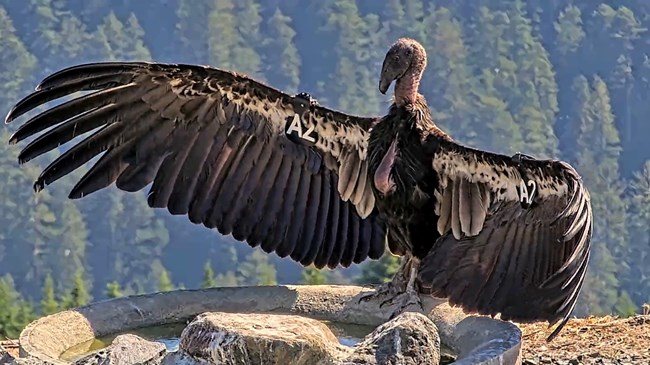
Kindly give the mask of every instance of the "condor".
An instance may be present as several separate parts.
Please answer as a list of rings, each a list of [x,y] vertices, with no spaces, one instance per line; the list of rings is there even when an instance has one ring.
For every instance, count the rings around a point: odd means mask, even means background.
[[[151,207],[162,208],[251,245],[304,264],[332,268],[382,257],[386,246],[392,254],[403,256],[401,268],[391,283],[379,288],[374,294],[401,300],[398,311],[415,300],[417,292],[427,292],[473,313],[497,315],[506,320],[560,322],[549,338],[556,335],[569,318],[585,278],[592,231],[592,212],[589,195],[576,171],[564,161],[540,160],[524,155],[506,156],[462,146],[436,126],[418,86],[428,60],[424,48],[413,39],[399,39],[386,54],[379,80],[379,91],[385,94],[394,80],[394,102],[384,116],[353,116],[323,107],[305,94],[292,96],[235,72],[193,65],[128,62],[91,63],[64,69],[44,79],[35,91],[17,103],[5,118],[7,123],[48,102],[81,91],[90,91],[29,118],[9,140],[14,144],[41,133],[21,150],[19,162],[24,163],[88,132],[86,139],[72,146],[44,169],[33,186],[38,191],[101,154],[100,158],[75,185],[68,196],[74,200],[114,184],[120,189],[134,193],[152,183],[147,200]]]

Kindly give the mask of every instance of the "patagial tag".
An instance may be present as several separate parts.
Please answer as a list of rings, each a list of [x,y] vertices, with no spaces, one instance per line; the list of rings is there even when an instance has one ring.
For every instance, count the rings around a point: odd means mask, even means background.
[[[519,190],[520,198],[520,202],[524,207],[528,207],[532,204],[536,194],[537,186],[536,182],[532,180],[528,180],[526,183],[523,179],[520,182]]]
[[[316,143],[316,135],[313,126],[304,126],[298,114],[294,114],[294,116],[288,120],[287,125],[286,134],[291,137],[292,136],[296,136],[304,140],[312,143]]]

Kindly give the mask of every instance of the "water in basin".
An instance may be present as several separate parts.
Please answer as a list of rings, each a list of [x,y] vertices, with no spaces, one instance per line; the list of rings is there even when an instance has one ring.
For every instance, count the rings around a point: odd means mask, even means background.
[[[120,334],[129,333],[137,335],[148,340],[160,342],[166,345],[168,351],[177,351],[179,343],[179,337],[186,324],[184,323],[175,323],[173,324],[161,325],[150,327],[145,327],[94,339],[80,344],[73,347],[64,352],[60,357],[61,360],[68,361],[74,361],[90,353],[95,352],[104,348],[111,344],[114,339]],[[332,331],[342,345],[351,347],[357,344],[364,337],[374,329],[372,326],[366,326],[324,321],[324,322]]]
[[[174,323],[172,324],[160,325],[149,327],[144,327],[94,339],[80,344],[73,347],[64,352],[60,357],[61,360],[68,361],[73,361],[104,348],[111,344],[117,335],[128,333],[134,334],[146,339],[163,343],[166,347],[168,351],[178,351],[179,338],[182,331],[185,327],[187,323]],[[337,338],[342,345],[352,347],[361,341],[361,339],[374,330],[374,327],[361,325],[327,321],[322,321],[327,325]],[[442,365],[452,363],[456,359],[452,354],[451,350],[443,345],[441,349],[442,356],[440,364]]]

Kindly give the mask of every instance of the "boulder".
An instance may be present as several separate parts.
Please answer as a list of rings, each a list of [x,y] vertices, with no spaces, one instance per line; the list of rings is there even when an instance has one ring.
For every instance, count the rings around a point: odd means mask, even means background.
[[[406,312],[377,328],[355,347],[342,346],[328,327],[320,321],[295,315],[267,314],[249,314],[216,312],[201,314],[185,328],[181,336],[178,352],[168,354],[163,361],[163,365],[179,364],[192,365],[218,364],[223,365],[253,365],[272,364],[295,365],[340,365],[357,364],[408,365],[423,364],[438,365],[440,358],[440,341],[435,324],[424,315],[419,313]]]
[[[379,326],[360,343],[355,347],[350,359],[354,362],[344,362],[348,364],[361,364],[359,363],[390,365],[411,365],[428,364],[437,365],[440,360],[440,339],[437,328],[433,322],[424,315],[416,312],[404,312],[390,321]]]
[[[179,351],[190,357],[207,361],[211,364],[237,365],[268,364],[306,365],[311,364],[332,364],[338,354],[343,352],[344,348],[325,324],[316,320],[294,315],[225,313],[218,312],[201,314],[185,328],[180,338]]]
[[[159,364],[166,353],[166,346],[162,343],[149,341],[132,334],[125,334],[117,337],[113,340],[112,344],[105,348],[75,361],[72,365],[131,365],[135,364],[148,365]]]

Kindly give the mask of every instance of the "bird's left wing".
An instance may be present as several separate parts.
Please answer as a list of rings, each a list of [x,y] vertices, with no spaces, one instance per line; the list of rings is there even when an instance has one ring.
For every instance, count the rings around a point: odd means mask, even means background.
[[[435,214],[439,217],[437,225],[440,236],[422,263],[419,279],[425,288],[429,288],[434,296],[447,297],[452,304],[459,305],[468,311],[489,315],[501,314],[503,320],[527,321],[547,320],[552,324],[562,320],[549,339],[556,335],[566,322],[574,307],[586,273],[592,232],[592,211],[589,194],[576,171],[566,162],[555,160],[540,160],[518,154],[511,157],[468,148],[453,142],[431,138],[428,145],[432,156],[432,165],[441,180],[434,194],[437,201]]]

